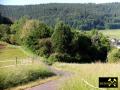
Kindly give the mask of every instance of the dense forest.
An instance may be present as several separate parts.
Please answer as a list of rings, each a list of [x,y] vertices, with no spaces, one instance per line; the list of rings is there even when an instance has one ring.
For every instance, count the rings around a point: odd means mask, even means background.
[[[65,22],[64,23],[69,25],[73,28],[84,30],[97,29],[105,29],[107,28],[112,29],[116,29],[120,28],[120,11],[119,13],[120,7],[120,3],[115,3],[97,4],[90,3],[86,4],[70,4],[54,3],[50,3],[52,4],[48,4],[30,5],[16,6],[4,5],[0,5],[0,14],[1,12],[0,18],[1,20],[1,16],[3,19],[3,16],[10,19],[12,21],[14,21],[18,19],[23,16],[26,16],[30,18],[31,19],[37,19],[44,22],[49,25],[54,26],[57,20],[61,20]]]

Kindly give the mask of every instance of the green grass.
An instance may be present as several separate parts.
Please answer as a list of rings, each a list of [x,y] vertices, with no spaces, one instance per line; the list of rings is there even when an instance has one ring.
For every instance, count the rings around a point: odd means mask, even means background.
[[[31,82],[35,82],[33,81],[38,80],[39,82],[43,80],[43,81],[46,80],[45,78],[49,77],[54,75],[53,72],[52,72],[47,68],[45,64],[44,65],[41,61],[37,61],[37,59],[33,59],[36,61],[33,62],[32,58],[33,56],[36,57],[35,55],[25,48],[18,46],[12,45],[2,42],[0,42],[0,71],[0,90],[7,89],[9,90],[10,89],[13,87],[14,88],[16,86],[20,87],[21,85],[24,86],[26,84],[28,84],[28,86],[31,86],[27,83]],[[16,56],[17,58],[17,65],[16,62]],[[3,45],[5,46],[1,48],[2,45]],[[27,57],[32,57],[30,58]],[[32,61],[30,62],[27,61]],[[9,65],[14,65],[12,66]],[[7,67],[4,66],[9,66]]]
[[[44,64],[40,63],[38,64],[22,65],[22,66],[20,65],[7,68],[0,69],[0,90],[2,90],[6,88],[15,87],[13,86],[21,85],[27,83],[31,81],[33,81],[37,79],[43,79],[50,76],[51,76],[55,75],[50,71],[48,69]]]
[[[5,46],[1,48],[0,49],[0,67],[5,66],[11,65],[15,65],[16,63],[16,57],[17,59],[17,63],[18,63],[22,62],[20,61],[24,59],[27,60],[26,57],[27,59],[29,55],[25,52],[24,51],[20,46],[11,45],[4,42],[1,42],[0,40],[0,48],[1,46],[1,45]]]
[[[1,61],[6,60],[15,60],[17,58],[15,57],[20,58],[26,58],[27,56],[25,53],[18,48],[12,47],[6,47],[2,49],[0,49],[0,61],[3,60]]]
[[[100,63],[96,64],[71,64],[61,63],[58,63],[54,64],[54,67],[56,67],[63,70],[69,71],[75,73],[75,74],[66,81],[60,86],[60,90],[98,90],[101,88],[98,88],[98,84],[100,82],[98,82],[99,77],[116,77],[120,78],[120,64],[98,64]],[[114,88],[112,89],[100,89],[102,90],[120,90],[120,85],[119,86],[117,89]],[[91,85],[93,85],[95,87],[97,87],[97,88],[94,88],[90,86]],[[86,80],[90,85],[87,84],[85,82]],[[120,80],[119,83],[120,84]]]
[[[100,30],[100,32],[101,32],[105,35],[111,38],[116,38],[120,39],[120,29],[114,30],[116,29],[111,29],[113,30]]]
[[[24,59],[27,60],[24,58],[28,58],[27,54],[24,53],[20,48],[16,47],[10,47],[6,46],[5,48],[1,49],[0,50],[0,67],[5,66],[11,65],[15,65],[16,63],[16,56],[17,58],[17,63],[21,63],[23,61],[20,61]],[[4,62],[5,61],[7,62]]]

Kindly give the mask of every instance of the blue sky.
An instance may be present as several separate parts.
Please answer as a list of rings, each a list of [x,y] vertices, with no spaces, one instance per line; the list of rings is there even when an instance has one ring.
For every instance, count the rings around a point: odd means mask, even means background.
[[[106,3],[115,2],[120,2],[120,0],[0,0],[0,4],[7,5],[22,5],[35,4],[48,3],[105,3],[108,2]]]

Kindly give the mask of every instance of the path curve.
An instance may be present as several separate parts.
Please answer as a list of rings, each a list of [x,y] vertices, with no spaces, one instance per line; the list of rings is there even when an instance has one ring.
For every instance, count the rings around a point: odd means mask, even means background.
[[[66,80],[67,79],[71,77],[72,75],[72,73],[66,71],[60,70],[58,70],[52,67],[48,66],[49,69],[57,75],[62,77],[59,78],[59,79],[47,82],[43,84],[30,88],[26,89],[27,90],[58,90],[60,84]]]

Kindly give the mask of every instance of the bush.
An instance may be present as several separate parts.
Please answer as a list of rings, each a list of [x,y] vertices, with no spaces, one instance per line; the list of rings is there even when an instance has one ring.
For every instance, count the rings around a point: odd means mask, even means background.
[[[18,45],[17,44],[16,40],[17,42],[16,37],[14,34],[13,34],[11,34],[9,39],[9,43],[14,45]]]
[[[10,28],[11,32],[11,34],[14,34],[16,39],[16,43],[20,45],[21,45],[21,38],[20,40],[21,34],[21,30],[23,30],[24,23],[25,24],[28,20],[28,18],[24,16],[25,17],[20,18],[20,19],[15,21],[14,24],[12,24]],[[22,34],[23,34],[23,33],[22,32]]]
[[[49,38],[42,38],[44,39],[40,39],[39,41],[38,48],[40,49],[36,50],[36,53],[41,56],[45,56],[48,57],[52,52],[52,48],[51,39]]]
[[[80,33],[82,32],[78,33],[74,33],[74,36],[72,40],[72,48],[71,46],[72,50],[72,54],[78,53],[83,54],[83,53],[87,53],[91,46],[92,45],[91,40],[87,35],[84,34],[86,33]]]
[[[50,36],[51,36],[51,31],[49,27],[43,23],[39,23],[39,25],[36,29],[35,27],[35,30],[31,31],[25,39],[24,37],[24,45],[32,51],[36,53],[38,55],[43,56],[47,56],[48,57],[51,52],[51,48],[52,48]]]
[[[86,54],[80,55],[82,54],[78,53],[74,56],[74,62],[79,63],[88,63],[93,62],[93,61],[89,55],[84,55]]]
[[[11,28],[7,25],[1,24],[0,27],[0,40],[7,42],[9,42],[10,29]]]
[[[53,47],[55,52],[64,53],[68,52],[69,50],[69,46],[71,42],[72,38],[71,28],[63,23],[64,22],[58,22],[55,27],[54,33],[53,33],[51,38]]]
[[[56,55],[57,61],[62,62],[66,62],[70,63],[71,62],[75,62],[71,60],[73,59],[72,58],[69,54],[65,53],[57,53]]]
[[[103,62],[106,62],[107,56],[108,51],[109,53],[110,47],[110,43],[107,37],[106,37],[101,33],[97,32],[99,31],[94,30],[91,32],[91,36],[89,37],[91,37],[92,45],[89,53],[92,59],[96,60],[95,61],[99,60]]]
[[[55,62],[58,61],[57,55],[54,53],[55,54],[51,54],[48,59],[47,58],[45,62],[50,65],[51,65]]]
[[[120,49],[114,49],[110,51],[108,55],[108,62],[111,63],[116,63],[120,62]]]
[[[54,53],[53,55],[52,53],[46,61],[48,64],[53,64],[53,63],[58,61],[59,62],[68,62],[66,63],[76,62],[75,59],[76,58],[71,57],[69,54],[65,53]]]

